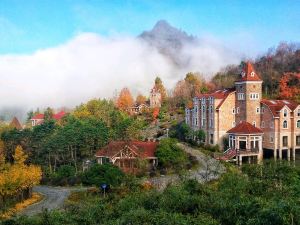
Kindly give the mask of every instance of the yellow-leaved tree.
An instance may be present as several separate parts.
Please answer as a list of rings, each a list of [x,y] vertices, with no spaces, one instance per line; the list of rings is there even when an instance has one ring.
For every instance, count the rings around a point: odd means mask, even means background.
[[[31,165],[26,165],[25,162],[28,156],[23,150],[21,146],[17,146],[17,147],[13,156],[14,160],[13,164],[6,163],[4,155],[2,150],[1,152],[1,145],[3,148],[0,141],[0,167],[1,171],[0,176],[0,207],[2,203],[5,206],[5,201],[10,198],[12,199],[17,197],[18,199],[23,200],[25,192],[28,196],[24,197],[30,197],[28,193],[31,193],[31,188],[39,183],[41,179],[42,175],[42,171],[39,166]]]

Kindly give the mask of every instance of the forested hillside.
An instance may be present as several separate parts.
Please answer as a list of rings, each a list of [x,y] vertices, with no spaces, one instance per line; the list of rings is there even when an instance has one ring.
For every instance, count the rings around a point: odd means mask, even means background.
[[[267,53],[257,58],[254,62],[254,66],[256,70],[264,81],[263,86],[263,93],[266,98],[275,98],[280,97],[280,82],[282,77],[287,73],[293,73],[300,74],[300,48],[299,44],[294,44],[280,43],[277,48],[273,48],[269,49]],[[217,88],[232,87],[234,84],[234,82],[239,74],[242,66],[244,62],[239,65],[230,65],[225,68],[214,76],[212,79],[213,84],[215,84]],[[293,82],[289,82],[288,86],[296,86],[297,82],[295,81]]]

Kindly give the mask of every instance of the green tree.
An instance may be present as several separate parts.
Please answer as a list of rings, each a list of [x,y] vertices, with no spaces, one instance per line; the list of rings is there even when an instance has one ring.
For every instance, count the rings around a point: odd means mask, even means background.
[[[176,144],[178,143],[176,139],[168,138],[161,140],[155,153],[156,157],[158,157],[159,166],[166,168],[181,169],[187,162],[187,157],[186,153]]]
[[[89,170],[85,171],[82,175],[82,182],[87,185],[95,185],[99,187],[102,183],[105,183],[111,186],[119,186],[122,182],[124,178],[124,175],[122,171],[117,167],[111,164],[107,163],[107,164],[100,165],[98,164],[94,164]]]

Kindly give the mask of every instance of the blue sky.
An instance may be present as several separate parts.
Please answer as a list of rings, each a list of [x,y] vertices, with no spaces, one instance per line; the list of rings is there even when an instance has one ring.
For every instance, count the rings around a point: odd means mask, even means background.
[[[180,0],[144,0],[134,1],[108,0],[104,1],[82,0],[77,1],[73,0],[0,0],[0,54],[28,54],[40,49],[58,46],[71,39],[78,34],[85,32],[91,32],[106,36],[135,36],[145,30],[151,29],[155,22],[161,19],[167,20],[174,26],[186,31],[190,34],[201,36],[211,36],[232,46],[237,42],[245,41],[243,50],[247,52],[247,42],[251,42],[248,48],[256,48],[257,52],[265,50],[276,45],[281,41],[294,42],[299,42],[300,32],[300,0],[278,0],[260,1],[210,0],[206,1]],[[238,43],[237,48],[242,45]]]

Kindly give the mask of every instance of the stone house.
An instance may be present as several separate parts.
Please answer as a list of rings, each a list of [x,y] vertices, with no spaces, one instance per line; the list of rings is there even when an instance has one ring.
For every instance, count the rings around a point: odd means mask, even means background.
[[[239,78],[235,83],[235,85],[232,89],[217,90],[211,93],[198,95],[193,98],[193,107],[185,109],[185,121],[192,129],[197,130],[201,129],[205,131],[206,135],[205,143],[214,145],[217,144],[224,148],[223,143],[224,138],[229,140],[229,149],[224,149],[225,153],[235,151],[234,157],[241,163],[243,161],[243,157],[252,160],[261,161],[266,153],[271,153],[275,159],[284,157],[290,160],[291,156],[294,161],[296,151],[300,150],[300,105],[290,100],[270,100],[262,99],[262,81],[259,76],[255,71],[252,64],[249,62],[245,64]]]

